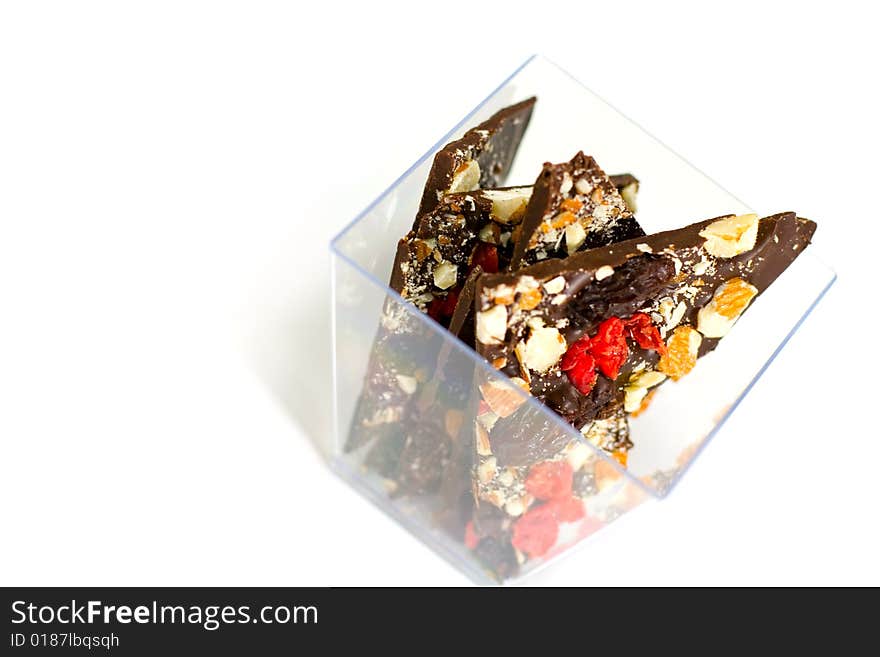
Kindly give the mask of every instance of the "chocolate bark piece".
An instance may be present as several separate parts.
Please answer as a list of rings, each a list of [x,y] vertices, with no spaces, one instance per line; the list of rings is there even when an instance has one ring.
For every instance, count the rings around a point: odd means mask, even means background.
[[[610,176],[611,181],[620,194],[629,210],[634,213],[637,211],[637,197],[640,185],[640,181],[633,175],[628,172],[623,174],[614,174]]]
[[[515,382],[583,432],[585,440],[625,464],[626,451],[632,446],[626,417],[641,405],[649,389],[687,374],[700,356],[713,349],[759,293],[763,292],[808,245],[816,225],[789,212],[761,219],[754,215],[720,217],[675,230],[577,254],[565,260],[549,260],[511,274],[485,275],[479,279],[476,294],[478,351]],[[482,532],[475,516],[474,529],[495,541],[485,555],[495,558],[499,576],[510,571],[507,562],[499,557],[498,542],[509,541],[520,562],[541,557],[553,548],[560,524],[578,516],[570,506],[614,490],[620,472],[579,441],[568,442],[548,418],[531,410],[530,405],[512,397],[505,386],[481,385],[483,400],[476,427],[474,482],[478,508],[494,507],[504,520],[496,523],[505,533]],[[560,513],[528,483],[538,473],[555,472],[561,482],[570,477],[572,497]],[[614,375],[598,366],[614,354],[603,328],[619,322],[625,351],[618,351]],[[597,371],[578,372],[577,355],[589,354],[589,366]],[[599,521],[609,522],[614,516],[610,507]]]
[[[537,180],[516,240],[510,270],[514,271],[521,267],[549,258],[563,258],[576,252],[642,236],[645,234],[612,181],[591,157],[579,152],[569,162],[558,164],[546,163]]]
[[[471,191],[480,188],[496,188],[503,185],[531,117],[536,98],[532,97],[516,104],[504,108],[482,123],[466,132],[462,138],[446,145],[435,156],[424,190],[417,217],[412,228],[416,229],[420,216],[435,209],[446,194]]]
[[[446,195],[436,209],[422,217],[416,229],[399,242],[390,284],[392,288],[445,326],[449,322],[462,286],[470,270],[477,265],[490,272],[495,272],[509,263],[513,247],[510,234],[522,219],[531,193],[531,186],[473,191]]]
[[[431,377],[436,366],[436,355],[440,337],[398,300],[389,298],[386,302],[371,352],[363,385],[354,414],[345,446],[345,452],[354,451],[374,441],[388,440],[393,444],[396,440],[388,437],[399,433],[398,425],[405,421],[408,409],[423,383]]]
[[[563,260],[549,260],[510,274],[486,275],[479,280],[475,302],[477,351],[491,363],[498,363],[502,372],[527,382],[530,392],[578,429],[598,416],[606,404],[623,396],[627,412],[635,409],[635,401],[667,377],[683,377],[698,358],[713,349],[754,298],[768,286],[808,244],[816,225],[789,212],[758,219],[756,215],[728,216],[707,220],[691,226],[580,253]],[[615,318],[626,325],[618,331],[624,336],[626,357],[615,367],[608,366],[614,354],[591,351],[597,365],[581,373],[581,387],[575,384],[570,361],[564,372],[560,363],[572,346],[582,338],[600,339],[604,323]],[[654,333],[663,342],[647,347]],[[592,371],[596,381],[587,386]]]

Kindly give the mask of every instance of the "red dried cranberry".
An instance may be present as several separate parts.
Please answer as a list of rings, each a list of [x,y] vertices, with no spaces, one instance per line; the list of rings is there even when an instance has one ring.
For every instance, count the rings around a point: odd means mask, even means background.
[[[582,394],[586,395],[590,393],[597,379],[595,358],[590,354],[591,342],[588,336],[584,336],[569,347],[562,359],[560,365],[561,370],[566,372],[570,381]]]
[[[446,323],[453,315],[462,288],[458,286],[449,291],[444,297],[434,297],[427,309],[427,313],[431,318],[440,323]]]
[[[538,500],[548,500],[571,496],[573,476],[572,466],[566,461],[545,461],[532,467],[525,481],[525,489]]]
[[[661,337],[658,329],[647,314],[643,313],[636,313],[626,321],[626,327],[632,337],[642,349],[648,349],[657,351],[663,355],[666,351],[666,346]]]
[[[612,317],[600,323],[595,337],[591,341],[591,352],[596,361],[597,367],[604,375],[613,380],[617,378],[620,369],[628,355],[628,349],[624,335],[626,326],[619,317]]]
[[[465,546],[474,551],[479,544],[480,539],[475,530],[473,521],[469,521],[465,526],[464,539]]]
[[[499,269],[499,260],[497,246],[483,242],[480,242],[475,248],[471,259],[470,270],[479,265],[485,273],[497,273]]]
[[[540,557],[547,553],[557,540],[559,528],[553,508],[543,505],[528,510],[513,525],[511,542],[513,546],[531,558]]]
[[[589,336],[585,336],[570,345],[560,362],[560,370],[567,371],[576,367],[583,355],[588,354],[591,346],[591,342]]]

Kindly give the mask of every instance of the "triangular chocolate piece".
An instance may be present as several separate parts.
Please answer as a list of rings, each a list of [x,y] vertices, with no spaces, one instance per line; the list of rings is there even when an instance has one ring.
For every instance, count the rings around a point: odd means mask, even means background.
[[[471,129],[460,139],[449,143],[436,154],[424,190],[414,228],[422,215],[435,209],[446,194],[484,189],[502,187],[504,183],[531,117],[536,98],[532,97],[516,104],[504,108],[482,123]]]
[[[713,349],[754,298],[769,286],[807,245],[816,225],[787,212],[759,220],[756,215],[730,216],[707,220],[690,226],[579,253],[566,259],[546,261],[510,274],[484,275],[479,282],[475,301],[477,351],[504,372],[527,382],[531,393],[579,429],[592,420],[612,399],[624,400],[632,411],[638,387],[647,390],[661,380],[683,376],[693,365],[695,359]]]
[[[763,292],[809,244],[816,225],[789,212],[760,219],[753,215],[719,217],[683,228],[587,251],[562,260],[548,260],[511,274],[485,275],[478,280],[475,303],[477,351],[489,361],[583,433],[586,440],[612,454],[624,467],[630,443],[626,417],[640,408],[650,390],[669,378],[676,379],[690,372],[698,358],[714,348],[759,293]],[[477,417],[473,485],[478,503],[466,539],[484,564],[499,577],[508,577],[525,560],[546,556],[556,542],[560,524],[584,518],[584,501],[621,477],[613,465],[589,455],[589,448],[578,440],[570,440],[544,415],[533,411],[505,387],[491,382],[480,387],[483,400]]]
[[[534,186],[534,190],[517,236],[510,269],[514,271],[523,266],[551,258],[562,258],[577,252],[645,235],[635,219],[631,210],[613,182],[598,165],[594,159],[579,152],[569,162],[558,164],[546,163]]]

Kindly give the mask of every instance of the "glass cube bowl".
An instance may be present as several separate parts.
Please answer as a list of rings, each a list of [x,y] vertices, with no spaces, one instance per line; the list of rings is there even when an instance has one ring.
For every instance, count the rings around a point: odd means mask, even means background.
[[[335,437],[328,456],[336,472],[477,583],[509,582],[535,571],[644,501],[666,496],[836,278],[834,272],[808,249],[752,305],[728,336],[685,379],[660,387],[651,406],[631,422],[632,448],[626,469],[583,438],[582,434],[525,393],[461,342],[388,287],[397,241],[410,229],[435,152],[503,107],[533,95],[539,99],[506,184],[532,184],[544,161],[567,161],[578,149],[594,156],[607,173],[632,173],[641,181],[637,217],[648,234],[727,214],[752,210],[549,61],[532,56],[332,240]],[[487,388],[513,396],[513,418],[524,434],[565,446],[576,455],[576,492],[584,502],[586,517],[561,525],[553,545],[541,558],[531,559],[494,541],[475,542],[468,525],[473,515],[479,428],[477,418],[481,395]]]

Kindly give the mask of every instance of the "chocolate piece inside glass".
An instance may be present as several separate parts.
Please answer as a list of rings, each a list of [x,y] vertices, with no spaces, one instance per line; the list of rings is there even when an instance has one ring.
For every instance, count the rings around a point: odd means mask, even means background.
[[[510,274],[485,275],[479,278],[475,298],[477,351],[528,394],[536,398],[625,466],[627,450],[633,445],[626,429],[626,415],[642,411],[662,382],[687,376],[699,358],[715,348],[751,304],[808,245],[816,225],[789,212],[760,219],[755,215],[723,216],[682,228],[579,253],[564,260],[548,260]],[[490,384],[480,388],[484,402],[476,424],[474,485],[480,503],[488,503],[511,517],[507,537],[521,560],[540,557],[554,544],[550,537],[539,538],[538,524],[557,532],[562,512],[544,507],[556,497],[542,497],[529,488],[529,479],[555,482],[566,494],[565,518],[581,519],[585,513],[572,500],[572,483],[578,473],[577,445],[550,428],[524,423],[518,412],[525,399],[511,394],[508,387]],[[529,529],[517,533],[519,522]]]
[[[514,269],[549,258],[561,258],[580,251],[644,235],[631,210],[615,185],[593,158],[578,152],[569,162],[558,164],[546,163],[536,182],[517,237],[510,268]],[[634,181],[623,181],[626,189]]]
[[[424,190],[417,218],[436,208],[444,196],[450,193],[472,191],[478,189],[496,188],[503,186],[532,114],[536,98],[532,97],[501,110],[484,122],[466,132],[462,138],[448,144],[436,154]]]
[[[531,116],[534,98],[504,109],[436,154],[413,229],[399,241],[390,284],[399,295],[386,301],[346,449],[363,455],[362,463],[406,509],[429,513],[436,526],[464,545],[497,578],[511,577],[527,562],[544,558],[631,508],[634,486],[620,486],[629,451],[639,437],[630,435],[629,418],[645,410],[663,384],[689,374],[699,358],[711,351],[757,297],[807,247],[816,225],[789,212],[760,219],[755,215],[717,217],[677,230],[646,236],[634,217],[640,181],[630,174],[607,176],[594,159],[579,151],[568,163],[545,164],[533,185],[501,188]],[[451,332],[488,362],[485,367],[436,330],[437,324],[413,311],[410,304]]]

